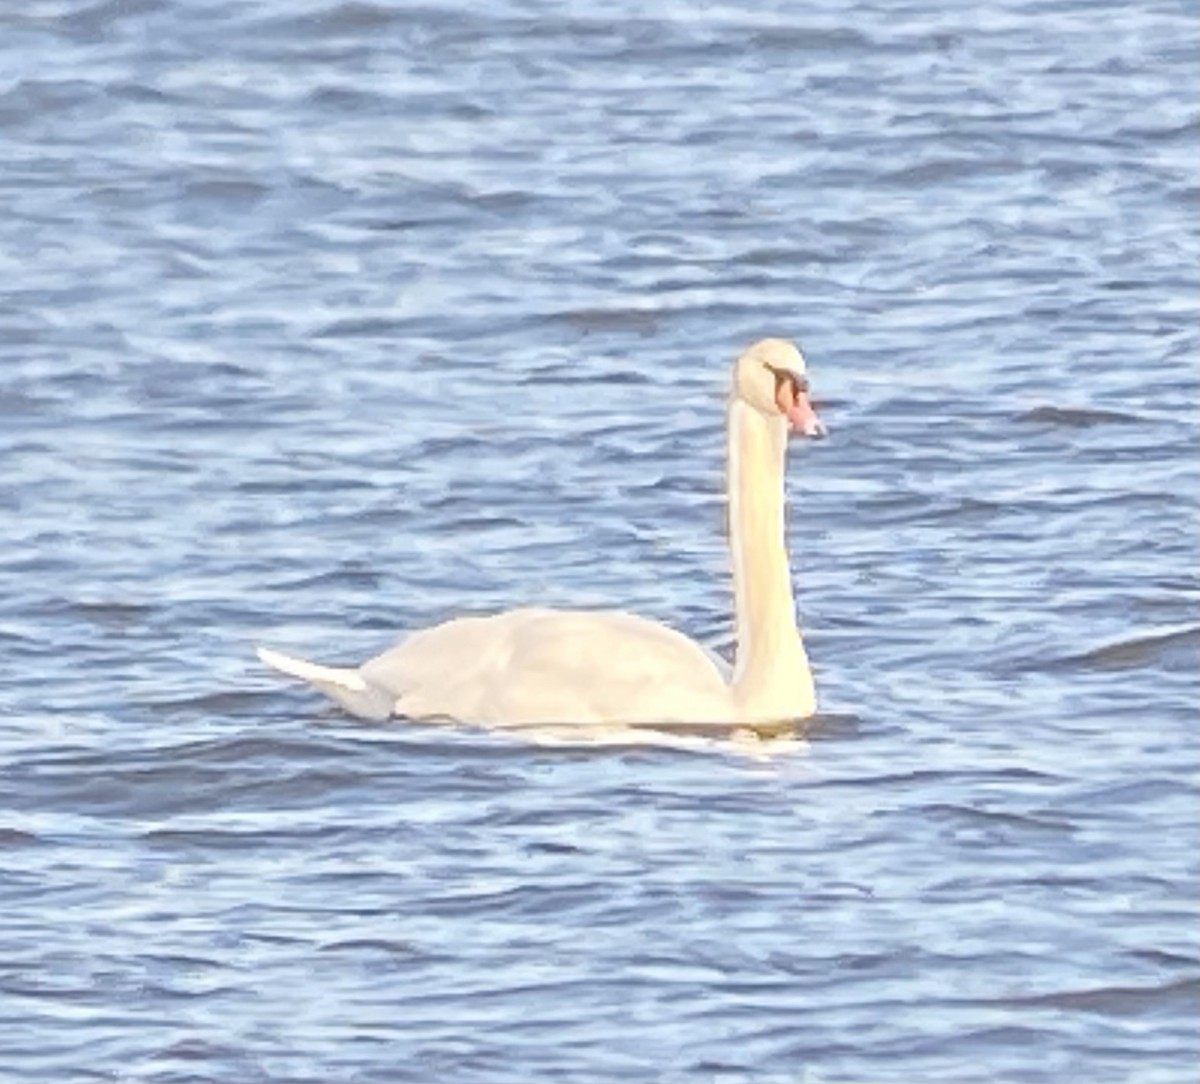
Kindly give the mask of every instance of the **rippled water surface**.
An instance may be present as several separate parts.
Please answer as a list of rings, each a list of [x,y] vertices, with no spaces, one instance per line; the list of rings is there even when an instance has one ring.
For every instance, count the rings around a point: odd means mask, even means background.
[[[1200,18],[1184,3],[720,2],[32,0],[0,12],[0,509],[0,1060],[6,1080],[41,1081],[1191,1081],[1200,1049],[1200,870],[1198,866],[1198,147]],[[332,662],[364,659],[416,626],[523,603],[626,607],[666,621],[724,652],[732,641],[722,521],[723,394],[730,359],[764,333],[802,341],[831,439],[792,450],[789,480],[795,591],[825,710],[805,739],[753,746],[721,738],[557,748],[452,726],[358,725],[256,663],[256,641]]]

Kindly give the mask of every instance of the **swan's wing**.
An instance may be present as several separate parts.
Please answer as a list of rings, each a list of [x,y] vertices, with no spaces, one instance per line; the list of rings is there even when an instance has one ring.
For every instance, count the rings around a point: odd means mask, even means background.
[[[564,722],[596,722],[715,721],[731,717],[731,701],[726,678],[715,656],[681,634],[662,625],[622,612],[547,611],[530,609],[484,618],[462,618],[419,633],[360,668],[365,679],[395,694],[397,713],[419,718],[437,716],[495,725]]]

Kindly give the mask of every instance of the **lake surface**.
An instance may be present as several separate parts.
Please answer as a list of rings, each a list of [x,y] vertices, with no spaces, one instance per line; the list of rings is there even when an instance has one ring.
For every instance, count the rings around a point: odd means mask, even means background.
[[[33,0],[0,13],[0,523],[0,1063],[5,1079],[33,1082],[752,1081],[1192,1081],[1200,1052],[1200,566],[1200,265],[1200,20],[1190,3],[996,2],[633,3]],[[790,453],[793,581],[824,710],[803,738],[755,745],[702,738],[555,747],[463,727],[356,723],[257,664],[255,642],[331,662],[366,659],[411,628],[524,603],[632,608],[728,652],[731,602],[723,536],[723,400],[730,360],[767,333],[801,341],[831,438]]]

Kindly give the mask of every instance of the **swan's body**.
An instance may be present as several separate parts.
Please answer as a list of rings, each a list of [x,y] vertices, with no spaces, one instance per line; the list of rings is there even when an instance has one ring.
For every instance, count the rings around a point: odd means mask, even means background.
[[[260,648],[260,658],[275,669],[310,682],[356,716],[380,721],[394,714],[416,719],[449,719],[492,726],[639,723],[770,723],[801,719],[815,712],[816,698],[807,657],[797,628],[784,533],[784,464],[789,427],[812,437],[824,432],[808,400],[803,357],[789,342],[766,339],[747,350],[736,362],[729,411],[728,499],[737,624],[737,657],[731,673],[724,661],[674,629],[625,612],[520,609],[492,616],[460,618],[416,633],[357,668],[323,667]]]

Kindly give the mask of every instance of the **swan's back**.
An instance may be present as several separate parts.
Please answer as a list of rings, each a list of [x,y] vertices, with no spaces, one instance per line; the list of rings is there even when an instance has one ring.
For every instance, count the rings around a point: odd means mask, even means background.
[[[488,617],[463,617],[417,633],[360,667],[360,673],[373,686],[385,689],[395,698],[397,713],[414,718],[444,717],[498,726],[553,723],[656,722],[717,722],[732,719],[732,703],[720,660],[680,633],[655,622],[621,611],[561,611],[527,608]]]

